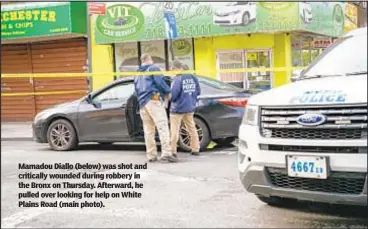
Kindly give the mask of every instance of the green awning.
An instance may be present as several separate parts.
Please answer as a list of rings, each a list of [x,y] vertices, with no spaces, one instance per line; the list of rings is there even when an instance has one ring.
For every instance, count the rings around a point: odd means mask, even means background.
[[[19,3],[4,5],[1,6],[1,35],[2,43],[15,43],[22,40],[32,41],[45,40],[52,40],[54,36],[58,38],[64,36],[68,37],[85,36],[87,27],[86,18],[86,2],[33,2],[31,3]]]

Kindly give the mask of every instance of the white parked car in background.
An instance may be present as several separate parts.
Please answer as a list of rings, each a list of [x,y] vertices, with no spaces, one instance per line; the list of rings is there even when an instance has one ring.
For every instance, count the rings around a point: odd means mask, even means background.
[[[299,2],[299,13],[304,23],[311,23],[313,15],[312,14],[312,6],[307,2]]]
[[[221,25],[241,25],[245,26],[249,24],[251,21],[256,19],[256,13],[257,3],[255,2],[233,2],[223,7],[215,12],[213,20],[214,24]]]
[[[331,45],[313,62],[301,74],[295,82],[254,95],[248,101],[242,123],[239,130],[239,142],[238,165],[241,181],[246,190],[257,195],[261,201],[274,205],[280,205],[296,200],[367,206],[367,26],[350,32],[338,39]]]

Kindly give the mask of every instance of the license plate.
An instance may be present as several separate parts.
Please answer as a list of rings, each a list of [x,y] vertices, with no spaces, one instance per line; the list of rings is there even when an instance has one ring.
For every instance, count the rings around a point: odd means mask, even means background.
[[[287,157],[286,155],[286,160],[288,176],[293,177],[311,178],[318,179],[327,179],[328,174],[327,165],[327,159],[326,157],[316,156],[306,156],[292,155],[288,155]]]

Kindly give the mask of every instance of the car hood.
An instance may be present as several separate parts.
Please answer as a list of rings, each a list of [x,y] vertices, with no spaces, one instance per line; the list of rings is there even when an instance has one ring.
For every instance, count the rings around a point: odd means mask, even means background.
[[[302,80],[284,85],[283,86],[266,91],[253,96],[249,99],[248,104],[252,105],[267,106],[310,105],[337,104],[348,104],[367,103],[367,75],[352,76],[330,77],[311,79]]]
[[[79,99],[72,101],[56,105],[48,108],[40,112],[39,114],[43,113],[47,113],[51,115],[55,113],[66,113],[74,110],[70,108],[77,108],[79,104],[83,99],[82,97],[81,99]]]
[[[54,106],[48,109],[58,108],[62,108],[65,107],[74,106],[80,103],[83,99],[83,98],[79,99],[73,101],[60,104]]]

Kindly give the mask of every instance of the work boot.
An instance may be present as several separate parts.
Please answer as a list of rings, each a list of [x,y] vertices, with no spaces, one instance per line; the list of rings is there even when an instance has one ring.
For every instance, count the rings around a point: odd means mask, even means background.
[[[191,155],[195,156],[199,156],[201,154],[198,152],[191,152]]]
[[[155,157],[148,160],[148,161],[152,163],[158,161],[158,159],[159,158]]]
[[[161,161],[165,162],[174,163],[178,161],[176,157],[175,159],[175,157],[170,155],[171,156],[165,156],[161,157]]]

